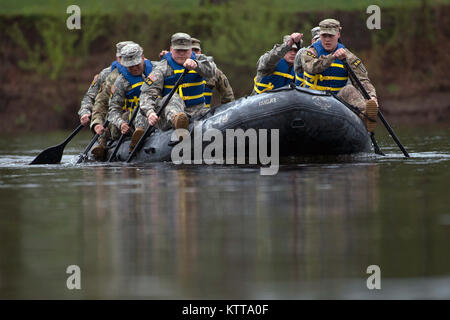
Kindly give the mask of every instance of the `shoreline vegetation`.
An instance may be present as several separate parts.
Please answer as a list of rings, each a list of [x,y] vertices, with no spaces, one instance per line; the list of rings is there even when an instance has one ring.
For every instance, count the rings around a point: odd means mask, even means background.
[[[5,3],[0,10],[0,37],[2,44],[0,51],[0,93],[3,99],[0,106],[1,132],[28,131],[44,131],[74,127],[78,120],[77,113],[82,98],[94,76],[115,59],[115,42],[131,39],[143,46],[145,57],[158,61],[158,53],[168,47],[170,35],[176,32],[184,31],[201,40],[204,53],[213,56],[218,66],[228,76],[237,98],[250,94],[258,58],[281,40],[283,35],[296,31],[304,33],[304,46],[311,42],[310,29],[324,18],[333,17],[341,21],[343,42],[362,59],[377,90],[384,115],[395,116],[398,121],[449,121],[450,79],[446,71],[450,62],[448,36],[450,29],[450,0],[435,1],[419,0],[404,1],[392,0],[350,1],[336,0],[325,6],[324,2],[286,0],[278,2],[252,0],[241,2],[234,0],[194,1],[166,0],[139,1],[100,0],[89,6],[87,0],[71,1],[48,0],[38,5],[30,0]],[[81,9],[81,30],[67,30],[66,25],[66,7],[71,4],[78,4]],[[370,30],[365,26],[368,15],[365,10],[372,3],[381,7],[381,30]]]

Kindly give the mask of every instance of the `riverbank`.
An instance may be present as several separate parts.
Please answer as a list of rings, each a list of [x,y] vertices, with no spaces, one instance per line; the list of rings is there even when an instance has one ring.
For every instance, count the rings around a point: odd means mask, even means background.
[[[376,87],[383,112],[392,123],[448,122],[450,118],[450,79],[446,73],[450,62],[448,36],[450,29],[450,5],[444,4],[431,6],[428,1],[422,1],[420,5],[382,8],[382,29],[369,31],[366,26],[367,15],[364,10],[332,10],[310,13],[300,12],[294,13],[257,6],[255,0],[238,7],[234,4],[201,6],[194,12],[183,9],[160,8],[147,13],[116,15],[95,15],[83,17],[81,30],[67,30],[64,23],[67,16],[33,15],[0,15],[0,37],[2,44],[0,51],[0,96],[0,132],[31,131],[42,131],[72,128],[78,122],[77,113],[81,99],[95,74],[114,60],[114,46],[116,42],[127,39],[134,40],[142,45],[147,58],[156,60],[160,50],[167,47],[170,34],[182,30],[201,39],[204,53],[214,56],[216,63],[228,77],[237,97],[245,96],[251,92],[256,62],[259,56],[281,40],[280,35],[299,30],[305,34],[305,45],[310,42],[311,36],[309,31],[318,21],[330,16],[339,19],[344,28],[342,37],[346,45],[363,60]]]

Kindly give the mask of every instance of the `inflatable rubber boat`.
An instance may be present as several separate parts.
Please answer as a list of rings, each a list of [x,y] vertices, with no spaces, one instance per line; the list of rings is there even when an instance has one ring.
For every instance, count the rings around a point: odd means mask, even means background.
[[[192,119],[189,128],[189,133],[198,132],[204,133],[210,129],[216,129],[225,134],[227,129],[258,130],[265,129],[269,132],[274,129],[278,129],[279,147],[279,153],[280,157],[304,155],[336,155],[351,154],[371,151],[370,137],[361,119],[342,101],[330,93],[303,88],[286,86],[263,94],[243,97],[232,102],[215,107],[198,119]],[[146,140],[143,147],[136,154],[131,162],[148,162],[171,161],[172,149],[178,144],[172,141],[174,130],[163,131],[156,129]],[[124,161],[129,157],[129,138],[120,146],[115,160]],[[108,150],[108,158],[114,147],[113,143]],[[207,146],[208,142],[203,141],[202,148]],[[224,145],[223,150],[227,147],[223,138]],[[247,140],[246,147],[247,152],[249,147]],[[268,139],[270,145],[270,133]]]

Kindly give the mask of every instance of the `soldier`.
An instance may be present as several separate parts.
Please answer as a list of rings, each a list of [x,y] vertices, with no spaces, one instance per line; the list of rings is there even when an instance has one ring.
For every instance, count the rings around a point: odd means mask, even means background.
[[[151,73],[153,68],[151,61],[144,58],[143,53],[143,49],[135,42],[124,47],[121,51],[122,56],[120,62],[127,70],[119,69],[119,74],[111,89],[112,97],[111,95],[108,117],[109,121],[118,128],[119,128],[122,134],[127,134],[131,129],[128,125],[127,121],[123,119],[123,113],[127,110],[130,118],[132,113],[139,103],[141,91],[141,87],[144,82],[145,77]],[[145,119],[139,111],[134,122],[135,129],[130,142],[130,152],[132,150],[144,132],[146,124]]]
[[[298,42],[301,45],[303,34],[299,33],[293,33],[290,35],[283,36],[283,42],[281,45],[275,44],[274,48],[259,58],[257,65],[257,73],[254,79],[254,88],[252,94],[258,94],[284,86],[294,81],[294,77],[295,75],[293,65],[295,57],[299,49]]]
[[[376,126],[375,120],[378,112],[378,106],[375,89],[368,77],[368,73],[360,59],[353,54],[339,42],[341,28],[339,21],[332,19],[325,19],[319,23],[320,31],[320,41],[315,42],[312,46],[305,51],[301,57],[302,64],[304,72],[305,86],[315,90],[330,91],[335,93],[349,103],[356,106],[372,120],[362,117],[368,131],[373,132]],[[347,60],[349,65],[360,80],[364,87],[371,97],[367,102],[362,95],[355,87],[352,78],[351,80],[353,84],[347,84],[348,77],[348,73],[343,64],[342,60]]]
[[[216,67],[216,76],[206,82],[204,94],[205,98],[205,103],[206,107],[210,107],[212,99],[213,91],[215,88],[219,94],[220,104],[224,104],[235,100],[233,91],[231,86],[226,76],[221,70]],[[200,46],[201,41],[195,38],[191,38],[192,40],[192,50],[196,55],[203,54]]]
[[[102,85],[106,78],[113,69],[112,67],[118,64],[119,59],[119,55],[120,49],[124,47],[128,43],[132,41],[124,41],[116,44],[116,61],[109,67],[103,69],[100,73],[95,75],[93,80],[88,90],[84,96],[81,102],[81,106],[78,113],[80,117],[80,122],[84,127],[89,123],[95,99]]]
[[[202,54],[196,56],[192,51],[192,41],[190,35],[183,33],[175,33],[171,38],[171,44],[170,51],[146,79],[142,88],[141,101],[141,111],[147,118],[150,125],[154,126],[158,122],[159,129],[166,130],[172,127],[176,129],[183,128],[187,129],[189,122],[186,112],[189,116],[195,116],[201,114],[205,108],[204,87],[205,82],[215,76],[216,66],[212,59]],[[184,71],[185,67],[188,71],[178,89],[164,110],[161,119],[157,116],[157,105],[161,105],[163,100],[158,97],[164,97],[170,93],[177,81]]]
[[[297,53],[295,57],[294,66],[294,71],[296,75],[296,85],[299,86],[303,87],[304,85],[303,73],[303,69],[301,61],[301,57],[305,50],[309,49],[305,47],[302,47]],[[320,27],[316,27],[312,29],[311,30],[312,38],[311,45],[315,42],[320,38],[319,34],[320,30]]]
[[[134,43],[133,41],[123,41],[116,44],[117,51],[116,54],[117,60],[112,63],[111,66],[107,68],[107,76],[101,85],[98,94],[96,95],[94,105],[92,109],[92,117],[90,125],[91,130],[100,135],[98,141],[98,145],[93,148],[91,152],[96,160],[103,161],[105,154],[107,141],[111,138],[116,139],[120,136],[120,131],[114,124],[109,124],[107,131],[103,126],[103,124],[106,120],[109,105],[109,101],[111,94],[111,88],[119,74],[119,69],[127,69],[120,64],[121,51],[127,44]]]

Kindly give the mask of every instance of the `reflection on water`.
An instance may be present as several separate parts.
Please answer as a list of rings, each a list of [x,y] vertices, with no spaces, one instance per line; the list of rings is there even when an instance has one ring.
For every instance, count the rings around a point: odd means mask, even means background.
[[[395,154],[389,158],[367,157],[356,159],[309,161],[293,159],[281,167],[277,176],[259,176],[259,168],[220,166],[175,166],[168,163],[134,166],[72,165],[71,160],[83,147],[85,140],[67,150],[62,165],[29,167],[25,165],[33,156],[34,144],[6,151],[6,144],[0,143],[0,196],[2,200],[2,218],[0,222],[0,298],[229,298],[234,299],[247,298],[389,298],[450,297],[450,250],[448,217],[450,204],[447,194],[449,175],[449,133],[430,133],[428,139],[439,146],[433,149],[423,149],[422,142],[412,143],[414,136],[406,139],[414,159],[406,160]],[[74,292],[66,288],[66,267],[74,263],[82,269],[82,290]],[[380,265],[382,274],[382,290],[377,292],[366,289],[367,267],[373,264]],[[381,137],[381,146],[391,154],[399,151]]]

